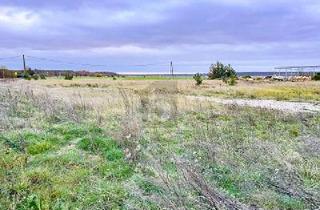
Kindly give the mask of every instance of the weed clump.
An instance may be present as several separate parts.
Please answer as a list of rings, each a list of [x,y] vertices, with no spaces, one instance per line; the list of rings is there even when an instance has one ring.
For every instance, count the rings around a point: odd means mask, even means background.
[[[53,148],[53,145],[50,143],[46,141],[42,142],[36,143],[28,147],[27,150],[29,154],[34,155],[43,153]]]

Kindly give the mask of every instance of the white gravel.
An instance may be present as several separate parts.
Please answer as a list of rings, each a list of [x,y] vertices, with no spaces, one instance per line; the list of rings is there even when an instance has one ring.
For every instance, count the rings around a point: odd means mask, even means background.
[[[298,102],[281,101],[271,100],[267,100],[245,99],[223,99],[214,97],[200,96],[186,96],[188,99],[195,100],[214,102],[227,105],[232,104],[243,106],[255,107],[271,109],[279,110],[287,112],[297,113],[302,112],[307,112],[311,113],[320,112],[320,103]]]

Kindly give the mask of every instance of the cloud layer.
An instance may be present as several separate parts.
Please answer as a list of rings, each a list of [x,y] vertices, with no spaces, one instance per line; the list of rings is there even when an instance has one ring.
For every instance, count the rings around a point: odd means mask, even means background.
[[[233,64],[240,71],[271,71],[274,65],[288,65],[317,64],[320,54],[318,48],[320,41],[319,31],[320,17],[320,3],[315,0],[304,1],[274,0],[265,1],[259,0],[171,0],[153,1],[141,0],[137,1],[125,0],[120,1],[112,0],[104,1],[98,0],[86,1],[82,0],[68,1],[59,0],[53,1],[30,0],[26,2],[22,0],[2,0],[0,4],[0,58],[13,55],[26,54],[30,56],[82,63],[104,64],[106,66],[90,67],[95,69],[121,71],[167,71],[165,64],[172,60],[176,63],[176,69],[181,72],[206,72],[209,64],[218,60]],[[90,68],[81,65],[66,66],[43,59],[29,59],[29,65],[39,68]],[[0,64],[8,65],[13,68],[18,68],[20,64],[15,61],[8,61],[0,60]],[[146,63],[162,63],[158,66],[138,67],[133,65]]]

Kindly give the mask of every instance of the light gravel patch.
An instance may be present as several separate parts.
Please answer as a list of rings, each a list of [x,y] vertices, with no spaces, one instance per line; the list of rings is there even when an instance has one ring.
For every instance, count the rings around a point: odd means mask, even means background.
[[[297,113],[306,112],[311,113],[315,113],[320,112],[320,103],[299,102],[279,101],[274,100],[252,99],[223,99],[214,97],[200,96],[187,96],[186,95],[187,99],[194,100],[213,102],[222,104],[227,105],[232,105],[232,104],[240,106],[245,106],[261,108],[273,109],[282,111],[286,112]]]

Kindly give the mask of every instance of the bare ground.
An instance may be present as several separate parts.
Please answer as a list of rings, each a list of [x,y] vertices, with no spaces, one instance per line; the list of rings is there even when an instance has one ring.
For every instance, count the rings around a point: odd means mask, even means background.
[[[234,104],[240,106],[245,106],[261,108],[273,109],[287,112],[296,113],[303,112],[307,112],[311,113],[320,112],[320,103],[300,102],[278,101],[274,100],[252,99],[223,99],[214,97],[200,96],[187,96],[186,95],[187,99],[203,101],[212,102],[218,103],[226,105]]]

